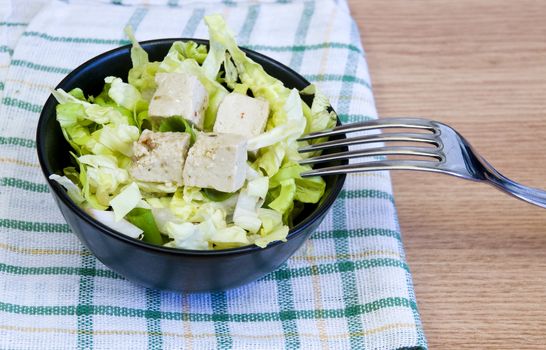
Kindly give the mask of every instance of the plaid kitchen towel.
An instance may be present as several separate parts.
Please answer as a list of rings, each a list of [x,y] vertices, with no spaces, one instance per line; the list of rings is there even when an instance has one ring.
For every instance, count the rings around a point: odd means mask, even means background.
[[[278,270],[260,280],[237,289],[219,293],[185,294],[146,289],[125,280],[97,261],[76,239],[56,208],[37,162],[34,136],[39,113],[52,88],[71,70],[97,54],[127,43],[122,30],[130,24],[140,40],[167,37],[208,37],[202,18],[205,14],[221,13],[236,34],[240,44],[268,55],[288,65],[319,86],[329,97],[343,122],[354,122],[376,117],[370,81],[357,27],[344,0],[288,1],[125,1],[42,1],[0,0],[0,349],[7,349],[314,349],[427,349],[418,313],[409,270],[405,260],[388,173],[373,173],[349,176],[343,191],[319,229],[299,252]]]

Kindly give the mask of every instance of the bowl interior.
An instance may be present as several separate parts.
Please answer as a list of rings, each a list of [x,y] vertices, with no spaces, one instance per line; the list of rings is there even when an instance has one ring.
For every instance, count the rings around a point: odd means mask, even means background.
[[[55,109],[57,102],[51,95],[44,106],[39,122],[37,133],[37,141],[38,155],[42,169],[52,189],[62,201],[69,205],[81,218],[91,222],[107,233],[121,239],[133,241],[137,244],[164,250],[187,252],[197,252],[188,250],[160,247],[125,236],[105,226],[89,217],[86,213],[71,201],[62,187],[55,182],[49,180],[49,176],[54,173],[61,174],[64,167],[72,165],[69,153],[70,147],[64,138],[61,130],[56,120],[56,113]],[[126,81],[129,71],[132,66],[130,55],[130,46],[125,46],[105,53],[96,57],[85,63],[69,74],[57,87],[69,92],[72,88],[81,88],[86,95],[96,95],[100,93],[104,85],[104,78],[108,76],[117,76]],[[304,209],[296,219],[295,225],[290,231],[288,239],[302,231],[315,219],[319,217],[329,208],[340,192],[345,179],[345,175],[325,176],[326,186],[326,191],[319,203],[312,205],[305,205]],[[308,81],[291,69],[268,57],[253,51],[244,49],[248,56],[262,65],[267,73],[282,81],[287,87],[301,89],[309,85]],[[142,47],[148,52],[150,61],[159,61],[164,58],[173,42],[177,40],[192,40],[199,43],[208,45],[208,41],[196,39],[161,39],[141,42]],[[251,249],[263,249],[253,246],[222,250],[226,252],[237,252]],[[348,163],[339,161],[335,163],[323,163],[321,167]],[[304,100],[309,103],[313,100],[311,96],[303,96]],[[218,253],[222,251],[203,251],[200,253],[214,252]],[[275,242],[269,246],[281,243]]]

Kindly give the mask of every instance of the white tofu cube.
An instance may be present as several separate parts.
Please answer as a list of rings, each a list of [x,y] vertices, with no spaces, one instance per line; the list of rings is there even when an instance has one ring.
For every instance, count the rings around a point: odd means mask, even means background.
[[[148,113],[152,117],[162,117],[181,116],[192,123],[198,128],[202,129],[206,110],[208,102],[208,93],[197,77],[181,73],[157,73],[155,79],[158,86],[150,102]]]
[[[246,177],[247,163],[247,155],[246,140],[239,135],[232,134],[212,133],[200,133],[197,137],[196,141],[189,151],[184,168],[183,177],[185,185],[206,188],[210,188],[224,192],[234,192],[238,190],[243,186]]]
[[[129,170],[132,177],[139,181],[148,182],[171,183],[179,185],[183,185],[183,169],[190,142],[190,136],[188,133],[176,132],[153,132],[149,130],[144,130],[141,135],[138,141],[134,143],[133,148],[134,153],[133,162]]]
[[[269,103],[263,100],[251,97],[238,93],[231,93],[224,98],[219,107],[213,130],[214,132],[239,134],[249,138],[260,135],[264,130],[269,116]]]

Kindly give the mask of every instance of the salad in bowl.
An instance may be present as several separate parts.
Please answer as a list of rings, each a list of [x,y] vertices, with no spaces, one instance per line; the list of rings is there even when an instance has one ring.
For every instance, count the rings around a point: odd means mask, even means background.
[[[301,135],[334,127],[337,119],[326,97],[312,85],[300,91],[288,88],[279,80],[266,73],[262,66],[251,59],[239,47],[220,15],[204,17],[210,33],[210,42],[208,46],[192,41],[175,41],[162,61],[152,61],[128,29],[128,34],[132,42],[131,55],[132,66],[127,77],[107,76],[101,94],[90,96],[78,88],[68,91],[57,89],[53,94],[57,100],[56,118],[71,149],[73,165],[50,177],[65,188],[70,198],[98,221],[125,235],[150,243],[175,248],[195,250],[218,250],[253,245],[264,247],[274,241],[283,241],[305,205],[319,202],[325,191],[325,181],[319,177],[302,178],[299,174],[311,168],[298,162],[314,153],[299,154],[297,149],[312,141],[298,141]],[[303,95],[313,95],[312,103],[304,102]]]

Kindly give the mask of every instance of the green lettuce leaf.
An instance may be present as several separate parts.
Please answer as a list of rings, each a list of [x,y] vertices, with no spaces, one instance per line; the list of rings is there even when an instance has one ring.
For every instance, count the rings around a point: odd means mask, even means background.
[[[213,232],[210,238],[216,249],[223,249],[234,248],[247,245],[251,243],[248,238],[245,230],[240,227],[236,226],[231,226],[224,228],[220,229]]]
[[[173,240],[171,244],[167,244],[167,246],[186,249],[195,249],[200,250],[209,249],[208,237],[205,235],[205,231],[201,229],[202,225],[196,225],[189,222],[176,223],[174,222],[168,222],[165,227],[168,234]]]
[[[260,228],[262,224],[258,217],[257,213],[258,205],[260,198],[257,196],[252,195],[248,193],[248,189],[244,188],[239,194],[237,202],[233,216],[233,222],[238,226],[252,233],[256,233]]]
[[[197,135],[196,131],[193,127],[188,121],[183,118],[179,116],[174,116],[167,118],[161,118],[157,128],[156,127],[157,131],[164,132],[187,132],[190,136],[190,143],[192,146],[196,139]]]
[[[169,183],[167,183],[143,182],[135,181],[138,185],[141,190],[150,194],[158,194],[156,195],[175,193],[179,187],[175,184]]]
[[[262,248],[264,248],[269,244],[275,241],[282,241],[286,242],[286,238],[289,232],[289,230],[288,226],[283,225],[285,226],[280,226],[275,229],[268,234],[263,236],[261,236],[255,239],[254,244]]]
[[[270,178],[277,173],[281,165],[286,153],[286,149],[285,145],[281,143],[276,144],[265,148],[260,149],[260,154],[254,163],[255,166],[263,170]]]
[[[151,210],[142,208],[134,208],[126,215],[126,219],[131,223],[139,228],[143,231],[143,241],[153,244],[162,245],[164,242],[163,238],[157,226],[153,215]]]
[[[203,188],[202,191],[205,197],[212,201],[217,202],[221,202],[226,200],[233,196],[235,193],[217,191],[217,190],[207,188]]]
[[[226,51],[224,46],[214,40],[210,40],[210,49],[208,54],[202,65],[203,70],[205,75],[210,79],[216,81],[218,78],[219,72],[222,65],[224,63]]]
[[[84,179],[79,178],[84,186],[89,186],[86,193],[84,189],[84,196],[88,201],[91,193],[96,196],[96,201],[100,206],[109,207],[111,198],[119,193],[120,186],[129,183],[129,175],[127,170],[119,167],[117,157],[106,155],[83,155],[78,158],[79,163],[85,166],[85,171],[82,171],[82,167],[80,166],[81,173],[86,175]]]
[[[110,76],[110,77],[105,78],[105,82],[112,85],[108,91],[108,95],[116,104],[125,108],[131,111],[135,111],[138,103],[142,98],[141,94],[137,88],[130,84],[124,82],[119,78]]]
[[[294,198],[296,200],[303,203],[318,203],[320,199],[324,195],[326,184],[324,180],[320,177],[309,177],[305,178],[295,178],[296,192]]]
[[[60,176],[56,174],[51,174],[49,179],[53,180],[60,184],[67,191],[67,195],[77,204],[82,204],[85,202],[85,198],[83,197],[82,192],[78,186],[70,179],[66,176]]]
[[[263,208],[259,208],[257,212],[258,217],[262,223],[262,230],[261,235],[264,236],[269,234],[279,227],[283,226],[282,215],[278,211],[271,209]]]
[[[121,233],[133,238],[137,239],[143,234],[143,230],[131,223],[124,219],[116,220],[112,211],[101,210],[93,209],[92,208],[87,210],[90,215],[98,221]]]
[[[279,195],[271,202],[267,205],[272,209],[273,209],[282,214],[283,214],[289,210],[293,204],[294,199],[296,191],[296,186],[294,178],[290,178],[285,180],[281,181],[280,185],[281,189]]]
[[[151,62],[143,64],[139,65],[134,65],[129,72],[128,77],[128,82],[133,86],[140,92],[143,99],[149,102],[152,98],[154,93],[157,88],[157,85],[155,81],[155,76],[159,68],[160,62]]]
[[[75,88],[70,91],[69,90],[69,94],[79,100],[83,101],[87,101],[87,100],[82,89],[78,88]]]
[[[224,68],[225,77],[224,75],[224,81],[228,87],[232,89],[235,92],[241,93],[246,95],[247,90],[248,86],[244,84],[237,84],[238,78],[238,73],[237,68],[231,58],[230,54],[225,51]],[[240,90],[244,87],[244,92]]]
[[[68,103],[57,104],[56,109],[57,119],[61,126],[62,133],[67,141],[78,154],[82,154],[90,149],[95,141],[92,139],[88,126],[90,122],[86,122],[85,108],[80,104],[72,102],[66,102]]]
[[[179,60],[190,59],[194,59],[197,63],[202,64],[207,60],[205,59],[211,55],[207,53],[207,46],[197,43],[193,41],[184,41],[186,42],[178,41],[174,42],[169,50],[169,53],[177,53]]]
[[[131,58],[133,67],[143,65],[149,63],[149,58],[147,52],[141,47],[139,43],[136,39],[134,35],[133,28],[130,26],[125,26],[125,33],[126,35],[132,43],[131,52]]]
[[[159,62],[149,62],[149,57],[147,53],[140,45],[134,36],[132,28],[129,26],[125,28],[125,33],[132,43],[131,52],[131,59],[133,67],[130,70],[128,74],[128,83],[134,87],[140,92],[143,99],[147,101],[150,101],[157,86],[155,82],[155,75],[157,72],[159,66]]]
[[[118,221],[125,217],[127,214],[137,207],[142,198],[138,185],[133,182],[127,186],[109,202],[115,215],[115,219]]]
[[[326,185],[324,180],[320,177],[311,177],[303,178],[299,175],[303,172],[311,170],[311,167],[306,165],[300,165],[296,163],[287,163],[269,180],[272,187],[280,186],[282,182],[290,179],[294,179],[296,187],[296,191],[294,199],[304,203],[317,203],[324,193]]]
[[[337,120],[337,115],[331,110],[331,106],[327,96],[320,91],[316,85],[311,84],[299,93],[306,95],[313,95],[313,100],[312,105],[309,111],[308,118],[309,126],[306,132],[314,132],[321,131],[335,127]],[[319,142],[326,140],[322,139]],[[315,139],[313,142],[317,142]]]
[[[116,125],[118,126],[105,125],[104,127],[94,132],[92,135],[96,142],[94,148],[91,148],[94,154],[106,154],[117,155],[121,154],[127,157],[131,157],[133,154],[133,143],[138,140],[140,134],[138,129],[136,126],[128,125]],[[105,150],[105,146],[109,151]]]
[[[204,18],[209,30],[209,36],[214,45],[222,45],[224,49],[228,51],[238,71],[239,79],[251,89],[255,97],[263,97],[270,103],[270,107],[274,112],[282,107],[291,91],[285,87],[281,81],[267,74],[261,65],[248,58],[244,52],[237,46],[233,34],[226,24],[221,15],[211,15]]]
[[[70,151],[71,158],[72,157],[78,166],[79,170],[79,177],[78,181],[82,187],[82,194],[86,201],[85,203],[91,208],[99,210],[107,210],[108,205],[99,204],[95,194],[91,193],[91,188],[88,180],[87,173],[87,166],[81,163],[77,155]],[[66,169],[64,170],[71,171]]]

